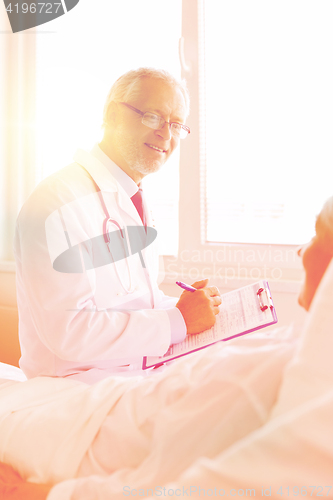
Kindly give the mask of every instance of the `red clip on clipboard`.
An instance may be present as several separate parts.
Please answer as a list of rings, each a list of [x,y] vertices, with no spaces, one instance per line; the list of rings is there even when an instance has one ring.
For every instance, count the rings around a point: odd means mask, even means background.
[[[277,318],[269,286],[267,281],[263,280],[258,282],[221,295],[222,303],[220,307],[220,312],[216,317],[216,322],[213,328],[195,335],[188,335],[184,341],[178,344],[171,345],[166,353],[162,356],[156,356],[144,357],[142,368],[145,369],[158,366],[168,361],[191,353],[209,346],[220,341],[226,341],[252,332],[273,324],[277,323]]]
[[[265,288],[259,288],[257,292],[257,294],[261,311],[264,311],[268,309],[268,308],[273,309],[274,309],[273,303],[270,291],[267,282],[267,287]]]

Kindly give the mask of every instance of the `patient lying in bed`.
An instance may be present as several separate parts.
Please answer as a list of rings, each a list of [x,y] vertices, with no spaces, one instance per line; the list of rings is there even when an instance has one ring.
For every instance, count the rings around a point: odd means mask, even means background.
[[[31,488],[32,498],[45,498],[49,500],[122,499],[126,496],[168,496],[168,490],[176,496],[201,496],[215,489],[217,496],[245,496],[245,490],[252,488],[257,496],[286,497],[287,493],[305,496],[322,496],[332,499],[333,441],[331,426],[333,415],[332,312],[333,294],[333,265],[329,267],[317,291],[318,286],[333,254],[333,199],[329,199],[318,219],[315,237],[301,252],[306,273],[306,279],[300,295],[300,303],[307,309],[311,309],[306,327],[300,338],[290,329],[277,330],[274,335],[262,332],[216,345],[179,361],[155,377],[126,379],[114,377],[88,387],[78,382],[61,379],[36,378],[25,382],[4,381],[0,386],[0,460],[13,466],[26,481],[49,484],[49,489],[22,482],[16,489],[26,488],[23,498],[27,498],[27,488]]]

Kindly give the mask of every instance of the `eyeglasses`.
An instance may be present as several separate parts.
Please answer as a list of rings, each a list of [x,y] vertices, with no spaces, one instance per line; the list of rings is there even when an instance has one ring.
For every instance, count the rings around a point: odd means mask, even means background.
[[[160,116],[150,112],[143,112],[136,108],[124,102],[120,103],[124,105],[135,112],[142,116],[141,122],[146,126],[152,129],[157,130],[161,130],[167,122],[168,126],[169,124],[171,134],[175,137],[182,139],[186,138],[190,132],[190,128],[188,126],[175,122],[168,122]]]

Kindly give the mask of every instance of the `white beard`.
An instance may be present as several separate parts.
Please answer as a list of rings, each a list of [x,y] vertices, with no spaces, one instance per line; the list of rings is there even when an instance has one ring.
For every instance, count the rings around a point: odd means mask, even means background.
[[[147,175],[151,173],[157,172],[164,163],[160,160],[156,159],[157,160],[146,158],[139,146],[135,140],[128,137],[123,131],[118,128],[114,135],[114,138],[117,145],[118,150],[120,150],[123,157],[130,169],[137,171],[143,175]]]

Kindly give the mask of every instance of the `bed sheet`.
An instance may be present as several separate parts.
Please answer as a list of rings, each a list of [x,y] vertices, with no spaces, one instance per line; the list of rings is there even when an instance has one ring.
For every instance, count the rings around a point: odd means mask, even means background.
[[[25,480],[54,484],[76,477],[98,474],[103,477],[110,475],[115,486],[129,481],[135,483],[174,480],[200,456],[214,457],[221,451],[265,423],[276,400],[284,367],[293,355],[295,346],[290,337],[292,330],[282,333],[280,329],[275,336],[261,332],[253,335],[250,342],[241,338],[228,343],[218,344],[182,359],[154,377],[134,378],[111,377],[91,386],[72,380],[41,377],[23,382],[9,382],[10,386],[0,387],[0,461],[13,466]]]
[[[333,317],[333,263],[326,274],[313,303],[306,327],[298,340],[288,331],[285,336],[261,333],[209,348],[179,361],[157,376],[138,380],[111,377],[91,387],[69,380],[36,379],[25,382],[8,382],[10,387],[0,386],[1,401],[7,403],[0,411],[0,459],[15,466],[24,478],[32,481],[57,483],[48,496],[48,500],[119,500],[127,496],[147,496],[147,492],[161,487],[159,496],[169,496],[164,492],[169,489],[176,496],[211,496],[236,496],[234,492],[253,488],[257,496],[268,496],[282,500],[296,486],[301,496],[321,496],[333,499],[332,471],[333,467],[333,436],[331,430],[333,415],[333,365],[330,360],[333,349],[332,323]],[[225,493],[214,494],[214,487]]]
[[[151,464],[148,460],[132,470],[120,470],[107,476],[100,474],[63,482],[53,488],[47,500],[92,500],[122,499],[126,496],[190,496],[194,498],[206,496],[269,496],[275,500],[299,496],[333,498],[333,436],[332,432],[333,410],[333,365],[332,361],[333,343],[333,261],[321,283],[311,307],[309,316],[292,360],[284,368],[277,400],[266,422],[231,443],[214,456],[203,454],[199,457],[192,456],[192,462],[174,478],[170,470],[162,482],[151,474]],[[232,426],[230,421],[228,428],[215,427],[215,438],[219,440],[221,432],[231,432]],[[156,450],[156,467],[163,469],[165,457]],[[241,412],[238,417],[244,422],[249,414]],[[178,451],[175,447],[174,461],[178,461]]]

